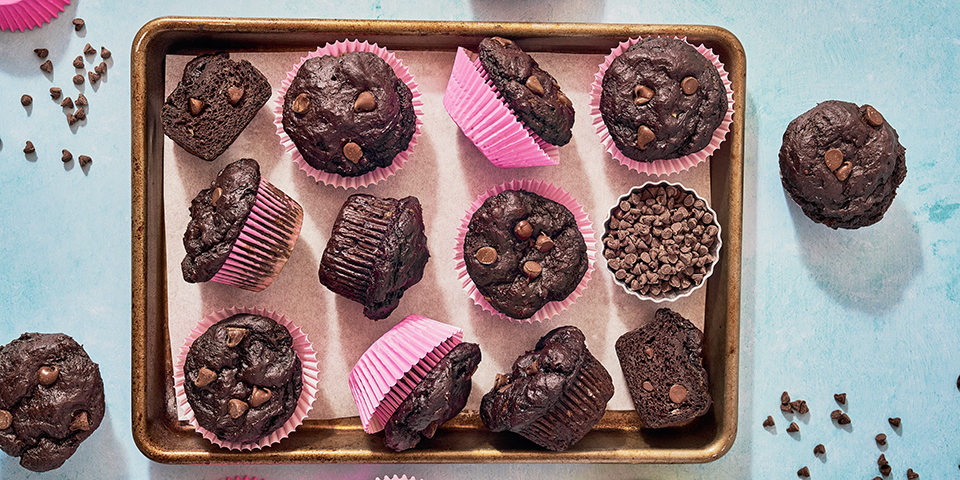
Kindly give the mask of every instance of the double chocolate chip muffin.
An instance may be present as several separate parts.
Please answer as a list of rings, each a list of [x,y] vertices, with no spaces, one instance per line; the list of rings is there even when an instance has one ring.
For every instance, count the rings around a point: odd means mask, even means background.
[[[26,333],[0,349],[0,448],[10,456],[19,457],[21,466],[36,472],[44,472],[60,467],[99,426],[103,418],[105,409],[104,388],[98,365],[91,361],[81,345],[68,336],[63,334]]]
[[[348,177],[360,176],[378,168],[389,166],[397,155],[408,148],[416,127],[416,115],[412,102],[413,95],[409,87],[399,78],[387,62],[371,52],[345,52],[337,57],[325,55],[308,59],[301,66],[285,94],[282,109],[282,123],[284,130],[296,146],[305,161],[315,169]]]
[[[790,122],[783,136],[783,141],[779,154],[780,176],[784,188],[809,219],[833,228],[854,229],[871,225],[879,221],[892,203],[896,194],[896,189],[906,176],[905,149],[899,142],[897,133],[874,107],[867,105],[860,106],[847,102],[831,100],[819,104]]]
[[[463,253],[467,271],[471,279],[490,304],[501,313],[517,319],[529,318],[550,301],[562,301],[575,290],[588,268],[587,247],[573,213],[562,204],[525,190],[507,190],[485,200],[471,218],[464,238]]]
[[[293,339],[286,327],[267,317],[250,314],[238,314],[222,320],[211,326],[193,342],[186,356],[183,369],[185,394],[198,424],[224,441],[238,443],[252,443],[268,435],[283,425],[295,411],[303,387],[301,362],[293,347]]]
[[[483,67],[496,88],[503,96],[505,101],[522,122],[547,143],[559,146],[566,145],[571,139],[575,113],[570,99],[561,91],[559,83],[552,75],[540,68],[537,62],[519,48],[513,41],[498,37],[490,37],[481,41],[478,54]]]

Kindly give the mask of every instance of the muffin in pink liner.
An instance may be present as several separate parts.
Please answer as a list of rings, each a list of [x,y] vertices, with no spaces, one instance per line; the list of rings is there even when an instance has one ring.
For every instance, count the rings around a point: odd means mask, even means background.
[[[69,0],[0,0],[0,31],[7,30],[12,32],[17,31],[31,30],[35,27],[39,27],[55,18],[63,11],[65,6],[70,4]]]
[[[184,235],[185,256],[181,264],[184,280],[191,283],[210,281],[234,286],[256,292],[266,289],[279,274],[291,254],[299,236],[303,219],[303,208],[294,200],[260,176],[259,164],[254,159],[241,159],[224,167],[210,186],[197,194],[190,206],[191,219]]]
[[[383,430],[394,412],[403,400],[430,370],[434,368],[445,355],[462,342],[462,329],[418,315],[409,315],[372,344],[359,359],[349,374],[349,385],[360,415],[361,422],[366,433],[375,433]]]
[[[520,322],[540,322],[565,310],[580,297],[592,275],[597,247],[593,225],[583,207],[570,195],[558,187],[541,181],[526,179],[516,179],[489,190],[480,196],[470,205],[461,221],[456,241],[454,258],[459,279],[464,289],[478,306],[494,315]],[[512,191],[529,192],[562,205],[574,217],[576,230],[585,244],[585,258],[587,265],[575,288],[562,300],[549,301],[529,316],[507,314],[495,308],[480,290],[469,272],[465,253],[471,221],[487,200],[503,193]],[[549,252],[549,248],[541,249],[541,234],[536,234],[540,227],[532,224],[527,240],[543,252]],[[514,268],[511,263],[518,259],[509,257],[503,252],[498,252],[497,257],[504,257],[507,262],[505,268]],[[524,221],[520,221],[515,227],[512,237],[517,234],[517,230]],[[476,259],[482,248],[471,254]],[[521,266],[515,266],[519,269],[528,267],[526,262]],[[487,259],[477,259],[482,263],[486,263]]]
[[[204,438],[221,447],[233,450],[248,450],[259,449],[276,443],[285,438],[301,424],[311,409],[318,390],[319,367],[314,348],[303,331],[283,315],[262,308],[242,307],[234,307],[209,314],[192,330],[185,340],[174,362],[174,384],[177,404],[180,408],[183,416]],[[302,383],[298,397],[288,419],[276,429],[253,441],[247,442],[234,442],[223,440],[214,433],[200,425],[186,391],[185,382],[200,382],[201,374],[195,374],[188,380],[185,371],[188,354],[196,341],[209,329],[222,321],[230,321],[239,317],[251,315],[262,317],[272,320],[287,330],[292,338],[292,348],[300,365],[301,374],[299,379]],[[237,337],[232,336],[231,329],[227,328],[224,340],[226,348],[232,348],[251,334],[243,333]],[[249,404],[250,408],[255,408],[254,395],[263,394],[254,387]],[[237,376],[250,375],[243,378],[255,378],[259,372],[239,372]],[[214,376],[210,383],[221,381],[215,371]],[[265,403],[271,399],[271,392],[267,389]],[[233,406],[223,408],[232,411]],[[241,416],[250,413],[248,409]],[[236,401],[232,398],[229,403]]]
[[[366,186],[377,183],[394,174],[404,166],[418,141],[422,123],[422,99],[418,86],[408,68],[391,52],[375,44],[353,40],[346,40],[329,43],[304,57],[288,72],[279,89],[275,98],[275,118],[276,132],[285,151],[290,153],[294,162],[298,164],[299,168],[318,182],[346,189]],[[412,96],[411,101],[415,118],[413,134],[406,148],[395,156],[390,164],[356,176],[347,176],[318,169],[307,162],[285,129],[283,123],[285,96],[303,64],[310,59],[325,56],[337,57],[348,52],[369,52],[379,57],[386,62],[396,75],[409,89]]]
[[[701,150],[676,158],[661,159],[650,161],[637,161],[626,156],[616,145],[601,115],[600,108],[603,78],[611,64],[615,59],[633,45],[641,41],[641,38],[631,38],[615,47],[600,65],[591,87],[590,102],[590,112],[595,129],[600,138],[602,144],[611,155],[622,164],[640,173],[659,175],[668,175],[686,170],[706,160],[717,150],[730,129],[734,106],[733,93],[729,76],[719,58],[712,50],[702,45],[693,47],[716,67],[725,91],[727,108],[719,125],[713,133],[707,145]],[[677,38],[685,42],[686,38]]]
[[[479,57],[472,58],[466,49],[458,47],[451,76],[444,94],[443,104],[448,113],[462,131],[493,164],[500,168],[510,168],[553,165],[559,164],[559,148],[544,141],[522,124],[503,100],[484,70]]]
[[[689,296],[704,285],[714,270],[722,244],[720,225],[715,212],[695,191],[678,184],[663,182],[648,182],[631,190],[619,198],[617,204],[612,207],[605,223],[602,237],[603,253],[607,269],[624,291],[641,299],[657,302],[672,301]]]

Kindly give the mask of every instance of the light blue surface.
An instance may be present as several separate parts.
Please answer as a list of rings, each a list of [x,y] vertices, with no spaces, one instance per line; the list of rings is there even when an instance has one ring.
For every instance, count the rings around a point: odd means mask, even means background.
[[[871,478],[879,474],[875,459],[884,452],[898,479],[911,467],[925,479],[957,478],[960,461],[960,394],[955,383],[960,371],[960,163],[957,152],[960,135],[960,14],[953,3],[892,1],[845,5],[841,2],[698,2],[497,0],[380,2],[234,1],[228,2],[78,0],[50,24],[26,33],[0,33],[0,250],[0,345],[27,331],[62,331],[75,337],[102,368],[108,405],[104,423],[60,470],[34,475],[0,454],[0,478],[215,479],[244,474],[264,478],[337,478],[362,479],[405,474],[427,479],[468,478],[790,479],[806,464],[814,478]],[[745,46],[747,60],[746,129],[739,432],[733,449],[718,461],[703,465],[430,465],[168,466],[150,462],[137,451],[130,434],[130,144],[129,53],[134,34],[149,19],[167,15],[211,16],[712,24],[731,30]],[[808,221],[781,189],[776,160],[782,133],[791,119],[825,99],[872,103],[897,130],[907,151],[908,175],[885,219],[875,226],[855,231],[834,231]],[[82,87],[91,104],[87,122],[70,129],[46,91],[55,84],[73,95],[71,62],[87,42],[113,50],[112,66],[98,87]],[[807,401],[812,413],[799,417],[800,434],[784,432],[792,418],[779,413],[779,397],[782,390]],[[836,406],[832,394],[846,391],[850,428],[836,428],[827,417]],[[94,158],[88,170],[59,162],[62,148]],[[53,77],[40,73],[33,48],[48,47],[55,66]],[[18,101],[22,93],[32,94],[35,106],[25,110]],[[881,431],[888,434],[888,446],[879,449],[872,438]],[[26,138],[37,146],[36,157],[21,153]],[[69,19],[85,18],[87,29],[77,34]],[[767,414],[777,419],[775,431],[760,427]],[[895,432],[885,419],[902,416],[903,426]],[[817,442],[828,450],[822,460],[811,453]]]

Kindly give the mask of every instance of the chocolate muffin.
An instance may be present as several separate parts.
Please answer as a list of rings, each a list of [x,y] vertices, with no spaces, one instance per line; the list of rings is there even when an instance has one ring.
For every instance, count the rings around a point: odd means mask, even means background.
[[[432,438],[437,429],[460,412],[466,404],[472,388],[472,376],[481,360],[481,353],[478,345],[471,343],[460,343],[444,356],[436,366],[428,372],[396,409],[384,429],[384,441],[386,446],[398,452],[415,447],[422,438]]]
[[[906,176],[905,149],[899,142],[897,133],[877,110],[869,105],[858,106],[848,102],[831,100],[819,104],[790,122],[784,134],[779,156],[780,174],[783,187],[810,220],[835,228],[854,229],[871,225],[879,221],[892,203],[899,185]]]
[[[562,204],[525,190],[506,190],[500,194],[487,198],[471,218],[464,239],[463,251],[467,272],[478,289],[495,309],[513,318],[520,319],[530,318],[548,302],[563,300],[574,291],[588,268],[587,247],[573,214]]]
[[[211,162],[225,151],[248,125],[271,95],[271,87],[264,75],[246,60],[236,61],[230,60],[228,52],[198,56],[186,65],[181,79],[176,88],[167,98],[161,110],[161,120],[165,134],[189,153]]]
[[[554,77],[539,67],[538,63],[516,45],[513,41],[498,37],[490,37],[481,41],[478,54],[483,67],[496,88],[502,94],[505,101],[522,122],[543,140],[554,145],[563,146],[571,140],[575,113],[571,101],[561,90],[558,82]]]
[[[99,426],[103,418],[105,409],[104,388],[98,365],[89,358],[83,348],[69,336],[62,334],[25,333],[0,349],[0,449],[11,456],[20,457],[20,466],[36,472],[44,472],[60,467]]]
[[[692,46],[682,40],[664,37],[648,37],[631,46],[611,62],[603,77],[599,109],[603,120],[617,148],[627,157],[640,162],[679,158],[703,149],[709,144],[715,131],[720,125],[727,110],[726,91],[717,68]]]
[[[335,220],[332,232],[321,259],[319,269],[319,281],[330,290],[364,306],[364,315],[371,319],[378,320],[388,317],[397,306],[405,291],[421,280],[429,255],[421,207],[417,198],[411,196],[400,199],[382,198],[366,194],[355,194],[348,197]]]
[[[493,389],[482,397],[480,409],[481,420],[488,428],[496,432],[508,430],[515,432],[549,450],[563,451],[581,439],[602,417],[607,403],[613,395],[614,389],[611,377],[605,368],[587,349],[583,333],[576,326],[564,326],[552,330],[539,340],[534,350],[521,355],[513,364],[512,371],[506,375],[498,374]]]
[[[408,148],[416,127],[416,116],[412,102],[412,92],[385,61],[373,53],[360,51],[344,53],[336,57],[328,55],[310,58],[303,63],[284,95],[282,110],[282,126],[305,161],[317,170],[349,177],[359,176],[378,168],[389,166],[397,155]]]
[[[283,425],[295,411],[302,389],[302,365],[292,345],[293,339],[286,327],[267,317],[250,314],[238,314],[222,320],[211,326],[193,342],[186,356],[184,366],[184,391],[198,424],[224,441],[238,443],[252,443],[268,435]]]
[[[661,428],[679,426],[706,414],[712,404],[706,370],[702,365],[702,332],[688,320],[666,307],[656,311],[654,320],[623,335],[617,341],[615,347],[635,408],[645,428]]]

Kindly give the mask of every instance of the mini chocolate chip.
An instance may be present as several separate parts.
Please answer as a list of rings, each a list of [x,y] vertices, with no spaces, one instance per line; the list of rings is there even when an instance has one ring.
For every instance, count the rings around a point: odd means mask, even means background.
[[[93,159],[89,156],[85,155],[79,155],[78,158],[79,163],[81,167],[85,167],[91,163]]]
[[[249,405],[254,408],[258,407],[269,401],[272,395],[271,391],[268,389],[255,386],[251,394]]]
[[[766,419],[763,422],[763,427],[771,427],[775,426],[775,422],[773,418],[773,417],[768,415]]]
[[[851,172],[852,168],[852,164],[849,162],[844,162],[835,172],[836,178],[841,182],[846,180],[849,176]]]
[[[535,244],[536,248],[541,252],[545,253],[549,251],[553,248],[555,244],[553,240],[548,236],[542,233],[538,237]]]
[[[654,385],[649,381],[645,380],[642,384],[642,387],[644,390],[649,392],[654,390]]]
[[[83,53],[88,55],[92,55],[96,54],[96,50],[95,49],[91,44],[88,43],[84,46]]]
[[[73,26],[74,24],[75,31],[79,31],[84,28],[85,24],[84,20],[81,18],[76,18],[72,20]]]
[[[644,353],[648,359],[652,359],[654,357],[654,353],[655,353],[653,348],[648,346],[644,349]]]
[[[798,477],[810,477],[809,467],[805,466],[800,469],[799,469],[797,473]]]
[[[291,110],[295,113],[301,115],[307,113],[310,107],[311,102],[310,97],[307,93],[300,93],[294,100],[291,105]]]
[[[533,280],[541,274],[542,268],[540,264],[534,261],[528,261],[523,264],[523,271],[527,278]]]
[[[913,468],[908,468],[906,475],[907,479],[911,479],[911,480],[919,478],[920,476],[911,469]]]
[[[350,161],[354,163],[358,163],[363,156],[363,152],[361,147],[357,143],[349,142],[344,145],[343,149],[343,153],[346,158]]]
[[[102,46],[101,45],[101,49],[100,54],[102,59],[108,59],[110,58],[112,54],[109,50]]]
[[[863,116],[868,125],[874,127],[878,127],[882,125],[884,121],[883,116],[873,107],[867,104],[864,108]]]
[[[687,394],[687,389],[683,386],[678,384],[670,387],[669,392],[669,397],[671,402],[679,404],[686,400]]]
[[[557,96],[560,102],[565,105],[569,107],[570,106],[572,106],[572,102],[563,92],[558,90],[557,92]]]
[[[82,69],[85,67],[84,60],[82,56],[78,56],[73,60],[72,65],[77,69]]]
[[[837,403],[842,404],[846,404],[846,398],[847,394],[845,393],[840,393],[838,394],[834,394],[834,398]]]
[[[872,480],[883,480],[883,478],[879,476],[875,476]]]
[[[45,386],[49,386],[55,383],[59,376],[59,371],[57,366],[53,365],[51,366],[42,366],[38,371],[38,377],[39,383]]]
[[[193,116],[199,116],[206,104],[201,100],[192,97],[188,99],[188,107],[189,113]]]
[[[799,431],[799,427],[796,422],[791,422],[789,426],[787,427],[786,431],[790,433],[800,432]]]
[[[792,412],[792,407],[789,403],[787,404],[781,404],[780,408],[782,412],[788,413]]]
[[[539,96],[543,96],[545,92],[543,87],[540,82],[536,77],[531,75],[525,82],[525,86],[533,93]]]
[[[825,454],[826,450],[825,451],[825,447],[823,444],[819,444],[814,447],[813,452],[816,455],[820,455]]]
[[[514,42],[508,39],[507,39],[500,37],[492,37],[492,40],[496,41],[498,43],[503,47],[507,47],[508,46],[513,45]]]
[[[39,58],[44,59],[49,55],[49,53],[48,49],[44,48],[33,49],[35,53]]]
[[[95,84],[96,83],[100,80],[101,76],[101,75],[94,71],[90,71],[89,73],[88,71],[88,77],[91,84]]]
[[[843,161],[843,154],[839,149],[835,148],[831,148],[825,152],[824,157],[824,161],[827,167],[832,171],[836,171],[841,165]]]
[[[216,204],[218,201],[222,196],[223,192],[222,188],[218,187],[216,187],[212,190],[210,200],[211,205],[212,204]]]
[[[85,119],[86,117],[86,112],[84,109],[80,108],[75,111],[73,115],[74,115],[76,121],[80,121]]]
[[[249,409],[249,405],[245,402],[241,400],[237,399],[231,399],[228,403],[228,413],[230,417],[234,419],[238,418],[244,414]]]
[[[12,415],[9,411],[0,409],[0,430],[4,430],[10,427],[12,423]]]
[[[355,100],[353,108],[355,112],[366,112],[373,111],[376,107],[376,100],[372,93],[368,91],[364,91],[359,94]]]
[[[247,329],[241,328],[228,327],[226,330],[226,344],[229,348],[233,348],[240,344],[247,334]]]
[[[781,404],[783,405],[790,404],[791,402],[788,392],[784,391],[781,395],[780,400]]]
[[[840,417],[843,412],[841,410],[837,409],[833,411],[832,411],[830,415],[831,419],[838,420]]]
[[[20,103],[25,107],[31,105],[33,100],[31,96],[27,94],[25,94],[21,96]]]
[[[78,120],[75,115],[71,112],[68,112],[64,115],[66,115],[67,123],[71,126],[78,122]],[[77,110],[80,111],[82,110]]]
[[[101,75],[105,74],[107,70],[107,66],[105,62],[100,62],[95,68],[94,66],[94,70],[97,74]]]
[[[51,61],[47,60],[41,64],[40,67],[41,70],[47,73],[52,73],[53,69],[53,65]]]
[[[850,424],[851,420],[849,416],[845,413],[841,413],[841,414],[838,420],[837,419],[838,424],[843,425]]]
[[[897,428],[901,426],[901,418],[899,417],[894,417],[890,418],[887,419],[889,423],[892,427]]]
[[[878,466],[881,466],[888,465],[889,462],[886,459],[884,454],[881,454],[878,459],[877,462]]]
[[[683,93],[687,95],[691,95],[696,92],[699,87],[699,81],[694,77],[690,76],[684,78],[681,82],[681,86]]]
[[[65,149],[62,150],[62,155],[61,159],[63,163],[67,163],[73,159],[73,157],[72,153]]]
[[[72,78],[72,82],[76,85],[80,85],[84,83],[84,76],[81,74],[77,74]]]
[[[495,382],[492,390],[499,390],[504,387],[510,384],[509,377],[499,373],[497,373],[495,377]]]
[[[33,153],[35,152],[35,148],[32,142],[28,140],[27,142],[26,140],[25,146],[23,150],[23,152],[29,154],[29,153]]]
[[[59,99],[62,93],[62,89],[58,87],[51,87],[49,91],[50,91],[51,98],[55,100]]]
[[[638,134],[636,143],[636,147],[641,150],[645,150],[650,142],[656,140],[656,136],[650,128],[642,124],[638,129]]]
[[[799,412],[801,406],[801,402],[806,403],[801,400],[795,400],[790,403],[791,409],[794,412]]]
[[[533,232],[533,227],[529,222],[525,220],[521,220],[515,225],[514,229],[514,233],[516,237],[520,240],[526,240],[530,238]]]
[[[73,100],[69,97],[67,97],[61,102],[60,106],[64,108],[68,108],[72,109],[74,108],[74,104]]]
[[[82,94],[84,93],[78,93],[76,102],[75,102],[77,106],[84,106],[88,105],[88,103],[87,98]]]
[[[650,88],[646,86],[642,85],[637,85],[634,89],[634,105],[641,106],[646,104],[652,99],[654,95],[654,91]]]
[[[206,367],[202,367],[198,372],[194,384],[198,387],[202,388],[210,384],[217,379],[217,373],[210,369]]]
[[[887,476],[891,474],[892,468],[890,465],[886,464],[879,467],[879,471],[885,476]]]
[[[885,434],[881,433],[876,435],[875,440],[878,445],[885,445],[886,443],[887,436]]]
[[[90,428],[88,413],[85,411],[81,411],[75,414],[69,425],[69,431],[88,431]]]
[[[492,264],[497,261],[498,255],[496,250],[492,247],[488,246],[484,246],[475,252],[475,257],[479,263],[484,265],[488,265]]]

